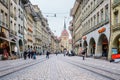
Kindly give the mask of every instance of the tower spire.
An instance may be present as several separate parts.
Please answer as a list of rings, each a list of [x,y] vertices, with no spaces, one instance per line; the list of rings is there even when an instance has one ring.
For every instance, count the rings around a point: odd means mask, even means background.
[[[66,16],[64,19],[64,29],[66,29],[66,21],[65,23]]]

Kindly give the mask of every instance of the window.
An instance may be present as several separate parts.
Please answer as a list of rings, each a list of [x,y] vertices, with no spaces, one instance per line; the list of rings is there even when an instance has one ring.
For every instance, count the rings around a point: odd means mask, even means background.
[[[96,15],[94,15],[94,27],[96,24]]]
[[[101,9],[101,23],[103,20],[103,15],[104,17],[103,10],[103,9]]]
[[[96,4],[96,0],[94,0],[94,7]]]
[[[20,31],[20,24],[18,26]]]
[[[97,25],[99,22],[99,11],[97,14]]]
[[[4,13],[3,15],[3,10],[1,10],[1,19],[2,23],[3,21],[4,17],[3,19]]]
[[[7,14],[5,12],[5,16],[4,21],[6,28],[7,26]]]
[[[118,12],[117,10],[115,13],[114,11],[114,24],[115,24],[119,23]]]
[[[108,14],[108,3],[105,7],[105,19],[109,19]]]
[[[91,1],[91,10],[93,7],[93,3]]]
[[[91,27],[93,27],[93,19],[91,17]]]

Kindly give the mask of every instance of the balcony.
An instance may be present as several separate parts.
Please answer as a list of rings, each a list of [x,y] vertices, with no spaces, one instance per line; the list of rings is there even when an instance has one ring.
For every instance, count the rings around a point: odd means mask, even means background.
[[[113,32],[116,31],[120,30],[120,23],[119,23],[117,24],[116,24],[112,26],[111,25],[111,29]]]
[[[14,30],[10,29],[10,34],[17,36],[17,32]]]
[[[41,40],[42,40],[42,36],[40,35],[35,35],[35,38]]]
[[[113,4],[112,5],[113,9],[114,8],[119,5],[120,5],[120,0],[114,0]]]
[[[9,29],[8,24],[7,24],[2,21],[0,21],[0,26],[6,29]]]

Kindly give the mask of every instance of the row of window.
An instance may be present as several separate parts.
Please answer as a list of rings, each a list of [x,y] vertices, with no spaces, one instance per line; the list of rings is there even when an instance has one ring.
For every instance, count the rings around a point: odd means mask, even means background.
[[[92,27],[96,25],[105,20],[109,19],[109,11],[108,4],[98,12],[93,16],[90,18],[88,19],[90,20],[86,20],[83,24],[83,27]]]
[[[2,10],[0,12],[0,25],[6,27],[8,27],[8,23],[7,25],[8,21],[8,17],[7,13]]]
[[[100,5],[100,2],[103,0],[83,0],[84,5],[83,3],[84,6],[86,4],[88,6],[83,7],[83,11],[82,14],[83,16],[87,13],[92,9],[95,8],[96,5]],[[88,2],[85,2],[86,1]],[[91,1],[91,2],[90,3],[90,1]]]

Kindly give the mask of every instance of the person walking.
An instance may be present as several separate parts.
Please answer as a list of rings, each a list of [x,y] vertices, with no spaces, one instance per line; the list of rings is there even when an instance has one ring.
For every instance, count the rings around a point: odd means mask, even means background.
[[[49,56],[50,52],[48,51],[47,50],[46,57],[47,58],[49,59]]]
[[[26,51],[25,49],[24,53],[23,57],[24,55],[24,60],[26,60],[27,56],[27,49]]]
[[[36,50],[34,48],[33,53],[33,59],[36,59]]]
[[[82,52],[82,55],[84,61],[85,59],[85,48]]]

